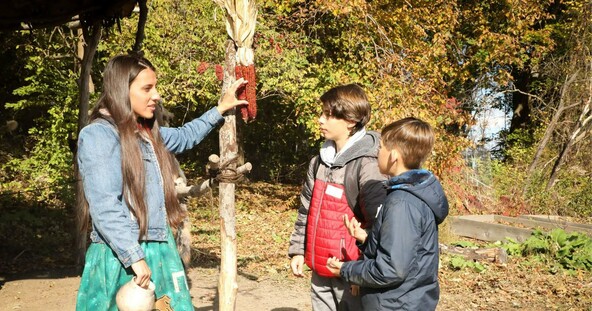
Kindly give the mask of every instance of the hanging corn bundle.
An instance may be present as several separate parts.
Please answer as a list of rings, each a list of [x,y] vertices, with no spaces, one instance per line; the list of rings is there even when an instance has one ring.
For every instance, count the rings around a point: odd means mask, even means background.
[[[246,123],[255,119],[257,111],[256,100],[256,81],[254,61],[254,53],[252,48],[256,22],[257,12],[256,4],[254,0],[213,0],[227,11],[226,28],[230,37],[234,42],[237,48],[235,74],[236,79],[244,78],[248,82],[246,86],[240,89],[237,94],[239,99],[244,99],[248,101],[248,105],[240,107],[242,118]]]

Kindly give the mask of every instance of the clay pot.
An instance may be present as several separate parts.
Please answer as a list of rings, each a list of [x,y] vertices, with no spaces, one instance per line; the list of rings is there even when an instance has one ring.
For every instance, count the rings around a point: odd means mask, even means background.
[[[145,289],[137,285],[134,278],[122,286],[117,292],[116,299],[117,306],[120,311],[149,311],[153,310],[155,302],[155,284],[150,281],[149,287]]]

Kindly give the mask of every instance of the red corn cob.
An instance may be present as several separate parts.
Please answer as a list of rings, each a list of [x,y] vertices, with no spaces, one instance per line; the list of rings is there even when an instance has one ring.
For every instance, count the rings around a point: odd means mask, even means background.
[[[237,99],[242,100],[248,100],[247,93],[247,86],[243,85],[238,88],[237,93]],[[236,80],[243,78],[247,79],[245,76],[245,69],[247,68],[241,65],[237,65],[235,68],[235,76]],[[242,118],[245,122],[247,122],[249,118],[248,111],[248,104],[247,106],[243,105],[244,106],[240,106],[240,110]]]
[[[224,70],[222,65],[216,64],[215,67],[215,72],[216,76],[219,81],[223,81],[223,77],[224,75],[223,70]]]
[[[199,74],[203,74],[209,67],[209,64],[206,62],[202,62],[198,65],[197,70],[197,71]]]
[[[254,64],[245,67],[244,74],[247,76],[246,79],[248,83],[246,87],[246,96],[249,103],[247,108],[248,112],[248,120],[253,121],[256,117],[257,112],[256,95],[256,77]]]

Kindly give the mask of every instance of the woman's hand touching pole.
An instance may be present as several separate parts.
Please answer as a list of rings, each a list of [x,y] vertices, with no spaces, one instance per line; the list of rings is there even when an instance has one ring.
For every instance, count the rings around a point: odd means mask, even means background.
[[[217,108],[221,115],[223,115],[227,111],[240,105],[245,105],[249,103],[245,100],[241,100],[237,99],[236,94],[237,89],[247,83],[242,77],[229,86],[226,91],[222,96],[218,104]]]

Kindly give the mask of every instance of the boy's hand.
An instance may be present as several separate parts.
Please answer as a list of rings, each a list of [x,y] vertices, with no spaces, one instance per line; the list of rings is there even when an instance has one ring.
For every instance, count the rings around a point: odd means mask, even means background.
[[[296,255],[292,257],[291,261],[290,266],[294,275],[298,277],[304,277],[303,273],[304,257],[303,255]]]
[[[335,276],[340,276],[340,270],[343,263],[338,259],[336,257],[332,257],[327,260],[327,264],[326,265],[329,271]]]
[[[348,230],[349,234],[355,238],[358,242],[363,243],[364,243],[367,237],[367,233],[366,232],[361,226],[360,222],[354,217],[353,216],[351,220],[350,221],[347,215],[343,215],[344,224]]]

